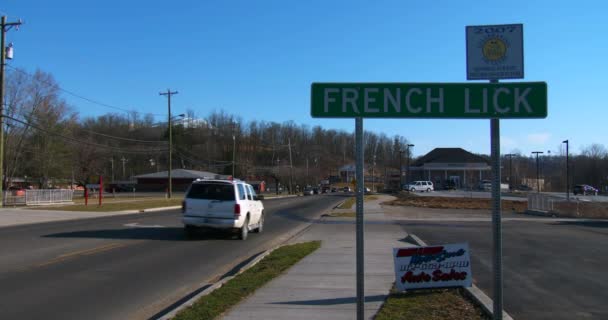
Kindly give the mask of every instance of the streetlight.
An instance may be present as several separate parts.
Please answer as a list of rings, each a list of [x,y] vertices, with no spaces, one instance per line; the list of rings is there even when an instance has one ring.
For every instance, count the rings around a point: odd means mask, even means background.
[[[506,154],[505,156],[509,157],[509,190],[513,190],[512,179],[513,181],[512,170],[512,157],[516,155],[517,154]]]
[[[536,158],[537,176],[537,181],[536,179],[537,187],[537,193],[541,192],[540,191],[539,171],[540,170],[539,165],[539,160],[538,156],[539,154],[543,154],[545,152],[539,151],[534,151],[531,153],[536,154]]]
[[[407,161],[406,182],[407,184],[411,180],[410,169],[410,164],[409,166],[410,160],[410,147],[414,147],[416,145],[412,144],[407,144]]]
[[[567,201],[569,201],[569,158],[569,140],[565,140],[561,143],[565,143],[566,145],[566,189]]]

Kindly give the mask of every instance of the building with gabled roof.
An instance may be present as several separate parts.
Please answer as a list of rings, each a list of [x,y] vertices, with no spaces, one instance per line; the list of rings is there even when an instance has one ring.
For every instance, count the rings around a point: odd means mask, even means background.
[[[421,180],[432,181],[437,189],[443,189],[448,187],[461,188],[477,188],[482,180],[490,179],[491,171],[489,160],[479,155],[474,154],[461,148],[436,148],[425,155],[419,158],[411,164],[409,168],[410,172],[410,181]]]

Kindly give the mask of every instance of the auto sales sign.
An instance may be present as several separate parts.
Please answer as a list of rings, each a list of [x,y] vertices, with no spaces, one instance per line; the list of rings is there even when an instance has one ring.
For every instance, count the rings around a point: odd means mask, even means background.
[[[403,248],[393,248],[394,262],[397,288],[401,291],[425,288],[450,287],[470,287],[472,284],[472,276],[470,262],[469,248],[467,243],[459,243],[434,246]]]

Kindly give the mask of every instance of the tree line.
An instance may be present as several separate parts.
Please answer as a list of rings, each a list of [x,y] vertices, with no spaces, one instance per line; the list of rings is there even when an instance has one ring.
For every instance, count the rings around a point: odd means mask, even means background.
[[[101,116],[81,118],[74,106],[70,106],[63,97],[63,91],[51,74],[38,70],[31,75],[20,69],[10,68],[7,72],[5,106],[5,145],[3,187],[11,186],[15,178],[24,178],[31,184],[41,188],[73,182],[80,185],[90,183],[101,174],[109,181],[125,181],[136,175],[168,170],[168,120],[158,122],[153,115],[137,112],[108,113]],[[202,116],[195,110],[187,110],[183,116],[172,115],[173,169],[183,168],[231,175],[234,162],[234,176],[242,178],[273,178],[285,184],[290,181],[295,185],[315,184],[329,176],[337,176],[340,166],[354,163],[355,153],[354,133],[299,124],[291,120],[281,123],[266,121],[244,121],[239,117],[221,110]],[[399,135],[390,137],[385,134],[366,131],[364,135],[364,161],[367,168],[374,167],[376,175],[380,177],[389,170],[399,170],[399,156],[408,157],[408,139]],[[570,159],[571,183],[585,183],[605,188],[608,177],[608,153],[603,145],[591,145]],[[543,156],[543,176],[549,189],[565,189],[565,154]],[[534,178],[536,174],[535,158],[524,155],[517,155],[511,159],[512,169],[507,158],[503,159],[503,181],[508,181],[511,171],[515,183],[521,183],[525,177]]]
[[[11,185],[14,178],[24,178],[41,188],[72,180],[81,185],[91,182],[96,176],[103,175],[108,180],[128,180],[135,175],[168,170],[168,120],[156,122],[153,115],[136,112],[122,113],[108,113],[101,116],[80,118],[74,107],[69,105],[62,96],[62,90],[51,74],[39,70],[30,75],[18,68],[7,72],[5,120],[6,125],[4,187]],[[272,177],[285,183],[293,178],[293,184],[312,184],[330,175],[338,175],[338,167],[353,162],[355,145],[353,133],[314,126],[299,125],[294,122],[244,121],[239,117],[220,110],[201,117],[195,110],[187,110],[183,117],[172,115],[173,168],[200,170],[231,175],[233,161],[235,177]],[[371,165],[374,161],[380,166],[398,167],[398,153],[409,142],[403,137],[365,132],[365,161]]]

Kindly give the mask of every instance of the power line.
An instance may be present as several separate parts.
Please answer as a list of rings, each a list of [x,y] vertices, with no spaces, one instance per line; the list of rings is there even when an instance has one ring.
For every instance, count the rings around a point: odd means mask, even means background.
[[[35,78],[33,75],[19,68],[15,67],[10,64],[5,65],[13,70],[28,76],[32,79],[55,87],[59,90],[77,98],[84,100],[97,105],[117,110],[127,113],[131,113],[134,112],[138,114],[149,114],[157,116],[166,116],[165,114],[149,113],[145,113],[137,111],[133,109],[130,110],[124,107],[120,107],[101,102],[88,98],[84,96],[63,88],[56,84],[50,83],[50,82]]]
[[[168,149],[157,149],[141,150],[123,149],[119,147],[114,147],[90,142],[77,139],[63,135],[41,128],[35,125],[26,123],[26,122],[10,116],[4,114],[4,117],[12,120],[35,129],[42,132],[62,138],[71,142],[76,143],[102,148],[113,150],[121,153],[132,154],[144,154],[166,152]]]
[[[108,138],[118,140],[128,141],[130,142],[147,143],[165,144],[168,142],[161,140],[154,140],[156,141],[148,140],[143,140],[127,138],[105,134],[82,128],[78,128],[75,130],[80,130],[86,132],[96,135],[102,136]],[[29,115],[33,118],[37,118],[37,116],[35,115]],[[35,119],[36,121],[40,121],[39,119]],[[27,119],[22,120],[24,121],[28,121]]]

